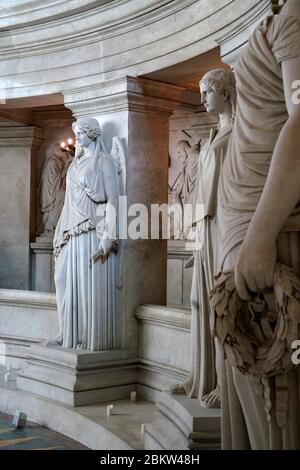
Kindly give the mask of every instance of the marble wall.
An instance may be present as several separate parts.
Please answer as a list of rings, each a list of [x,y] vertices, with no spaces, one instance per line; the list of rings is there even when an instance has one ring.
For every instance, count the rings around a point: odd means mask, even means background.
[[[36,199],[35,195],[36,181],[36,160],[38,149],[43,137],[42,129],[35,127],[0,127],[0,162],[1,166],[0,179],[1,194],[0,203],[0,256],[1,260],[0,267],[0,288],[30,289],[30,239],[34,235],[36,227],[36,213],[35,209]]]

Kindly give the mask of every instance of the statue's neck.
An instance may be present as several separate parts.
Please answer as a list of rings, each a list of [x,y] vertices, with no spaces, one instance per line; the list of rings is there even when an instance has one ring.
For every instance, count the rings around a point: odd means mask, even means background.
[[[91,142],[89,146],[84,148],[84,156],[91,157],[95,154],[96,147],[96,143],[95,142]]]
[[[231,124],[232,117],[232,113],[230,112],[219,113],[219,129],[223,128]]]

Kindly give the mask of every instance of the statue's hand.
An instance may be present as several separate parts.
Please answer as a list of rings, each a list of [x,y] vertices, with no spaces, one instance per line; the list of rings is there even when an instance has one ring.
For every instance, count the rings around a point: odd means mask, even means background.
[[[98,247],[102,248],[104,256],[105,256],[111,251],[114,241],[114,240],[107,238],[102,238],[101,242],[100,240],[100,246]]]
[[[265,239],[260,240],[258,236],[254,238],[256,239],[250,240],[245,239],[239,251],[235,268],[235,282],[237,291],[241,299],[246,300],[250,300],[251,298],[250,292],[256,293],[272,286],[277,253],[275,242],[271,242]]]

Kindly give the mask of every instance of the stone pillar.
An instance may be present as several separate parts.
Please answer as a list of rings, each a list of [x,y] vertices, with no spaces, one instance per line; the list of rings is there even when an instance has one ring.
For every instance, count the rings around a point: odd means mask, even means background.
[[[120,136],[126,152],[128,208],[133,204],[144,204],[150,210],[150,205],[168,203],[169,117],[179,105],[184,88],[146,79],[126,77],[120,79],[103,83],[96,87],[72,92],[65,95],[65,105],[72,110],[76,118],[84,116],[96,117],[100,123],[106,148],[110,151],[112,136]],[[167,240],[148,240],[125,240],[123,246],[124,253],[123,272],[124,287],[119,292],[118,304],[122,321],[122,349],[136,349],[138,345],[137,323],[134,314],[139,305],[148,303],[166,305],[167,253]]]
[[[0,205],[0,251],[1,262],[0,269],[0,288],[19,289],[26,290],[30,288],[30,241],[35,237],[36,215],[36,173],[35,169],[37,152],[43,138],[43,131],[36,127],[0,127],[0,160],[1,164],[0,181],[1,192]]]

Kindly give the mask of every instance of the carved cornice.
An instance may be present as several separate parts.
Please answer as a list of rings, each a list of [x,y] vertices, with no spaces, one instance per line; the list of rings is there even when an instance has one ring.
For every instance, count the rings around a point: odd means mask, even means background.
[[[82,88],[65,93],[65,106],[73,111],[76,117],[88,115],[93,115],[124,111],[132,111],[146,113],[162,113],[171,115],[176,108],[180,105],[182,95],[185,89],[182,87],[159,82],[147,79],[142,79],[131,77],[123,77],[125,78],[107,81],[99,85],[86,88]]]
[[[181,63],[201,55],[216,46],[216,39],[241,23],[251,10],[259,7],[261,0],[164,0],[115,0],[106,4],[74,14],[74,9],[69,16],[54,18],[47,23],[42,23],[0,32],[0,85],[5,86],[6,99],[28,97],[66,92],[79,88],[83,82],[91,86],[119,77],[128,76],[141,76]],[[50,8],[54,0],[50,0]],[[76,0],[67,0],[71,3]],[[43,0],[37,0],[37,4]]]
[[[265,18],[267,14],[271,12],[270,8],[271,0],[261,0],[260,4],[254,8],[244,17],[243,21],[237,24],[224,35],[218,38],[217,42],[221,50],[221,55],[223,62],[233,65],[237,58],[241,49],[247,42],[250,36],[259,23]]]
[[[44,308],[51,310],[56,310],[56,298],[55,294],[34,292],[28,291],[5,289],[0,289],[0,305],[15,306],[27,308],[35,308],[39,309]]]
[[[18,126],[16,127],[0,127],[0,147],[39,147],[42,142],[44,138],[44,130],[38,127],[29,126],[27,127],[22,127]]]
[[[111,0],[19,0],[15,4],[9,3],[7,7],[4,5],[1,9],[1,30],[14,29],[26,26],[48,22],[60,18],[73,15],[79,12],[83,12],[90,9],[102,6],[111,2]]]
[[[16,23],[6,24],[1,11],[0,36],[3,40],[0,48],[4,54],[6,44],[11,51],[11,42],[8,35],[15,34],[14,46],[18,48],[18,54],[31,55],[33,49],[38,53],[62,50],[72,47],[95,43],[121,34],[125,34],[138,28],[143,28],[183,10],[194,4],[198,4],[198,0],[135,0],[89,1],[85,0],[85,8],[77,8],[77,10],[65,10],[65,14],[56,11],[56,15],[33,24],[34,10],[27,12],[28,23],[13,28]],[[70,2],[80,4],[81,0],[68,0],[61,2],[66,4]],[[44,3],[44,12],[46,0],[34,0],[30,3]],[[25,49],[30,44],[31,50]]]
[[[140,323],[145,323],[163,326],[167,328],[177,329],[183,331],[189,332],[191,324],[191,312],[190,308],[168,307],[159,306],[151,305],[143,305],[137,309],[136,313],[136,317]]]

